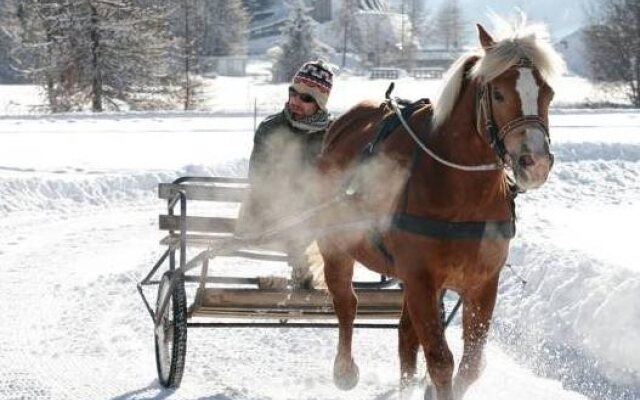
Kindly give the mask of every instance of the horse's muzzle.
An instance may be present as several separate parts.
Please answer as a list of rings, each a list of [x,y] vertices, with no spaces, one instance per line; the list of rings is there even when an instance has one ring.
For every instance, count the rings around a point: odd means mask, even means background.
[[[514,173],[517,183],[520,188],[525,190],[534,189],[539,187],[546,182],[547,179],[554,162],[554,156],[550,153],[526,153],[518,156],[515,161],[513,168]]]

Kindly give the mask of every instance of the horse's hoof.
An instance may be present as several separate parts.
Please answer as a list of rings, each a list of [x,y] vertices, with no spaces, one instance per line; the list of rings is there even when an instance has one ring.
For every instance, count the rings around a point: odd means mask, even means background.
[[[350,390],[354,388],[357,384],[359,380],[359,369],[355,362],[351,360],[350,362],[346,363],[337,360],[334,364],[334,368],[333,375],[334,383],[336,387],[342,390]]]
[[[401,380],[399,394],[400,392],[400,400],[414,399],[418,390],[419,390],[417,382],[414,378],[411,380]]]
[[[414,386],[416,381],[414,376],[410,375],[412,376],[406,375],[408,376],[402,376],[400,380],[400,386],[401,390],[409,389],[413,386]]]
[[[424,396],[424,400],[436,400],[437,398],[437,396],[435,392],[435,388],[430,384],[428,384],[425,389]]]

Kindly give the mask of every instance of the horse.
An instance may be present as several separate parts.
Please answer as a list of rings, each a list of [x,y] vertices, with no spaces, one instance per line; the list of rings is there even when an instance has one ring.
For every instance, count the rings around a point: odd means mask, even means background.
[[[342,187],[348,197],[331,217],[336,221],[367,219],[380,222],[357,231],[329,233],[317,240],[324,263],[325,278],[339,324],[339,337],[333,372],[334,383],[339,389],[349,390],[358,383],[359,370],[352,355],[353,325],[357,310],[357,299],[352,284],[355,260],[377,273],[398,278],[401,282],[404,296],[398,330],[401,389],[415,381],[418,348],[422,346],[431,383],[424,396],[441,400],[460,399],[480,374],[483,348],[486,342],[497,294],[499,274],[507,259],[510,239],[515,235],[514,194],[540,187],[547,179],[554,161],[550,148],[548,113],[553,94],[550,82],[564,67],[562,59],[550,44],[544,27],[522,23],[514,25],[508,37],[495,40],[481,24],[477,25],[479,48],[462,56],[449,69],[436,103],[422,102],[411,115],[382,136],[380,126],[394,111],[397,102],[361,102],[337,119],[327,133],[318,162],[318,171],[325,180],[320,198],[329,198],[337,187]],[[456,291],[462,302],[463,353],[455,379],[453,357],[445,338],[439,298],[444,290]]]

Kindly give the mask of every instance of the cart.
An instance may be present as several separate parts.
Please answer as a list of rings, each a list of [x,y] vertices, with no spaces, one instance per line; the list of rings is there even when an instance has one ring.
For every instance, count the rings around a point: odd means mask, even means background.
[[[268,327],[335,328],[337,323],[330,294],[325,290],[293,289],[290,284],[279,290],[259,288],[259,277],[247,277],[216,274],[216,266],[230,256],[261,262],[288,262],[287,254],[234,235],[237,219],[237,211],[248,190],[247,179],[219,177],[181,177],[170,183],[160,183],[158,187],[159,198],[167,201],[166,214],[159,215],[159,229],[167,234],[159,241],[164,248],[162,255],[137,287],[146,308],[153,322],[157,371],[160,383],[165,387],[175,388],[180,385],[185,365],[187,345],[187,333],[190,328]],[[401,285],[395,280],[381,275],[377,280],[353,282],[358,299],[358,312],[354,326],[364,328],[397,328],[403,300]],[[144,287],[157,286],[156,302],[149,302]],[[193,210],[225,210],[227,215],[205,216],[203,212]],[[445,320],[448,325],[457,309],[458,303]]]

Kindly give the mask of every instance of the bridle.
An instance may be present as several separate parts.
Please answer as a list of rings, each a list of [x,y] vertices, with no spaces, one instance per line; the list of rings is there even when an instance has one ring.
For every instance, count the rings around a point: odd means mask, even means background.
[[[491,95],[492,88],[490,83],[484,83],[477,92],[476,99],[476,129],[482,137],[482,119],[485,123],[485,130],[487,139],[490,145],[495,152],[501,164],[506,166],[506,160],[507,152],[504,142],[508,135],[519,130],[530,128],[537,129],[543,132],[548,143],[550,143],[550,136],[548,127],[544,120],[537,115],[526,115],[510,120],[500,128],[496,125],[493,115],[493,107]],[[533,64],[527,59],[522,59],[513,67],[520,68],[534,68]]]
[[[430,155],[433,159],[442,164],[458,170],[475,172],[497,170],[503,169],[507,164],[506,159],[507,153],[504,141],[508,135],[523,128],[534,128],[543,131],[548,144],[551,141],[548,128],[544,121],[537,115],[526,115],[510,120],[499,129],[493,117],[493,107],[491,99],[491,83],[485,83],[476,93],[476,130],[482,137],[481,121],[485,122],[487,140],[497,156],[497,162],[489,164],[475,165],[461,165],[442,158],[429,149],[408,124],[402,114],[396,100],[389,96],[392,85],[387,92],[387,100],[406,131],[423,151]],[[530,60],[523,58],[511,68],[535,68]],[[549,153],[552,163],[553,155]]]

